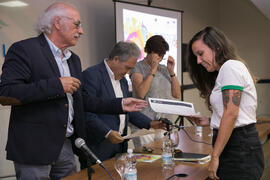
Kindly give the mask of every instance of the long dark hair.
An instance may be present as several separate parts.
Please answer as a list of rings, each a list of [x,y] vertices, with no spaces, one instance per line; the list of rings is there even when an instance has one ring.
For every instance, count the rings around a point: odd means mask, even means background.
[[[186,58],[187,62],[187,66],[189,73],[191,79],[200,92],[200,96],[205,99],[208,106],[209,110],[211,110],[210,100],[209,100],[211,92],[215,85],[215,82],[219,71],[209,72],[201,65],[197,64],[197,59],[192,50],[192,46],[194,42],[200,39],[212,50],[215,52],[215,60],[218,65],[221,66],[228,60],[232,59],[234,60],[238,60],[242,62],[248,67],[245,61],[238,56],[236,51],[233,45],[227,37],[222,32],[217,29],[213,27],[207,27],[202,30],[194,35],[192,39],[190,40],[187,51],[187,56]],[[253,77],[252,73],[250,72],[252,76]]]

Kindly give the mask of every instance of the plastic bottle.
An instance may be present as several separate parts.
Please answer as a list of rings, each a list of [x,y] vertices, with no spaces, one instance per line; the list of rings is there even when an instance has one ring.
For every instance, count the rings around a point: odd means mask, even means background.
[[[200,137],[202,137],[202,126],[195,126],[195,134]]]
[[[136,161],[136,157],[133,153],[133,150],[132,149],[128,149],[128,153],[126,157],[125,172],[125,180],[137,180],[137,176]]]
[[[168,135],[167,136],[166,134],[165,139],[163,142],[163,146],[162,150],[163,148],[162,159],[162,165],[163,169],[171,169],[174,163],[173,164],[172,153],[172,146],[171,146],[172,144],[170,139]]]

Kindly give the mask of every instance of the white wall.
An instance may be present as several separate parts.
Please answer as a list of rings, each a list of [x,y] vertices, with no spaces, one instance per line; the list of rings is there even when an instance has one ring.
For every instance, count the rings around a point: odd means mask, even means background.
[[[227,34],[235,43],[241,55],[249,64],[251,70],[260,78],[270,78],[269,63],[270,56],[269,51],[270,33],[270,21],[264,17],[250,1],[246,0],[187,0],[154,0],[152,4],[154,6],[183,10],[183,42],[187,43],[194,33],[208,25],[217,26]],[[113,45],[115,40],[114,17],[114,9],[112,0],[67,0],[76,6],[81,13],[81,19],[83,24],[84,34],[76,46],[71,49],[81,57],[83,69],[89,66],[99,63],[102,59],[106,57]],[[7,23],[9,27],[2,27],[0,30],[0,46],[4,43],[9,47],[13,42],[36,35],[33,29],[37,16],[54,0],[24,0],[31,6],[20,8],[6,8],[0,7],[0,19]],[[11,163],[5,160],[5,147],[6,141],[9,111],[9,107],[4,107],[0,106],[0,118],[1,122],[0,131],[0,176],[8,175],[13,173],[13,169]],[[269,109],[270,101],[268,95],[270,84],[257,84],[258,96],[258,114],[266,115],[270,116]],[[210,114],[205,105],[203,100],[200,98],[196,89],[192,89],[184,92],[184,101],[189,101],[194,103],[195,109],[205,115]],[[191,83],[187,73],[185,73],[183,78],[186,85]],[[146,4],[146,0],[144,1],[130,0],[130,2],[138,2]],[[0,67],[3,62],[3,58],[0,54]]]
[[[0,117],[1,121],[0,132],[0,138],[1,136],[0,143],[0,177],[2,176],[14,174],[13,167],[13,163],[12,165],[11,161],[6,161],[5,159],[6,157],[5,144],[6,146],[8,128],[8,121],[10,113],[10,108],[8,107],[4,107],[0,105]]]

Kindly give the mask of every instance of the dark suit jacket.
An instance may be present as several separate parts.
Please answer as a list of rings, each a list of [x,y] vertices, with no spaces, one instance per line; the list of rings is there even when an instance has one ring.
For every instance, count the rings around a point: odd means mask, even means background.
[[[8,50],[2,70],[0,89],[0,97],[10,97],[15,98],[21,101],[22,105],[11,107],[11,111],[8,135],[8,140],[6,148],[7,152],[7,159],[20,163],[39,165],[45,164],[49,164],[56,160],[62,148],[65,138],[68,115],[68,101],[59,78],[60,74],[56,62],[47,42],[43,34],[38,37],[24,40],[13,44]],[[86,111],[97,112],[119,113],[122,112],[121,103],[121,99],[107,100],[100,100],[93,97],[91,99],[81,87],[73,96],[74,102],[73,106],[74,110],[74,116],[73,123],[75,131],[74,137],[80,137],[85,138],[84,107]],[[71,75],[72,76],[82,81],[82,76],[80,60],[76,54],[72,53],[72,55],[68,61]]]
[[[102,161],[108,159],[112,157],[117,153],[126,151],[127,146],[127,142],[119,144],[113,144],[108,141],[105,137],[109,130],[113,130],[118,131],[119,129],[120,120],[119,115],[98,114],[88,113],[87,111],[86,116],[87,138],[87,143],[90,148]],[[84,84],[86,89],[88,93],[100,98],[116,98],[113,88],[109,75],[105,66],[104,62],[99,64],[89,68],[83,72]],[[126,113],[124,135],[128,134],[127,133],[127,125],[129,121],[135,125],[140,128],[147,128],[148,130],[151,121],[148,117],[138,112]],[[129,95],[128,88],[127,80],[123,77],[120,81],[122,91],[125,98]]]

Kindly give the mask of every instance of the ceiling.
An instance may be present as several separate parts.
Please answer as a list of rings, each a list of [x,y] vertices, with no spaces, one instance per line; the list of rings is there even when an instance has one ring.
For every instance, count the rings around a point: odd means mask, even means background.
[[[249,0],[266,16],[270,21],[270,0]]]

